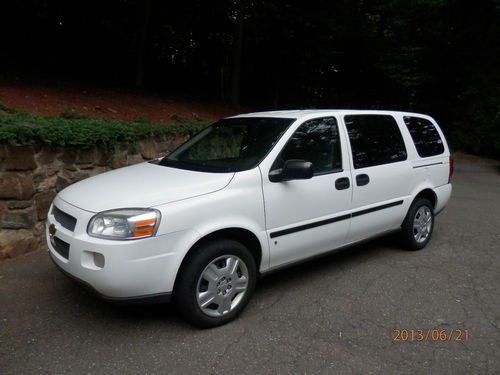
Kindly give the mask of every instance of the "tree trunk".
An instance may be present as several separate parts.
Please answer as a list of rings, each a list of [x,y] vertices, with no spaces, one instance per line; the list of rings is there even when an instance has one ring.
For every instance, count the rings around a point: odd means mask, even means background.
[[[144,57],[146,46],[148,30],[151,10],[151,0],[142,0],[142,7],[140,25],[138,45],[136,60],[136,64],[135,85],[140,88],[143,84],[144,62]]]
[[[237,14],[235,35],[234,39],[233,48],[233,56],[231,76],[231,81],[230,100],[232,104],[239,105],[240,103],[240,90],[241,72],[242,56],[243,44],[244,18],[243,7],[241,6]]]

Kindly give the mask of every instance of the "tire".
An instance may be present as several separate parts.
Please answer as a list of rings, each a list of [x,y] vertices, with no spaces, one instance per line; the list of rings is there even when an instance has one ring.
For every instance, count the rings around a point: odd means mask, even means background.
[[[433,205],[428,199],[422,198],[417,198],[412,204],[402,225],[402,229],[401,234],[403,245],[406,249],[413,251],[423,249],[430,240],[434,226],[434,220]]]
[[[214,327],[228,323],[237,317],[246,306],[254,291],[257,275],[255,260],[249,250],[239,242],[228,239],[219,239],[204,244],[195,250],[182,267],[174,291],[174,301],[181,314],[191,323],[199,327],[206,328]]]

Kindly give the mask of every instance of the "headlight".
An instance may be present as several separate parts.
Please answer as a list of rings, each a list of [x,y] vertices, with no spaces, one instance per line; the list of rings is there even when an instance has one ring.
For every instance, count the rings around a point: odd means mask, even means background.
[[[159,224],[161,216],[159,210],[149,209],[138,209],[132,208],[130,209],[120,209],[107,211],[96,214],[90,221],[87,230],[88,234],[94,237],[110,239],[134,239],[150,237],[155,234]]]

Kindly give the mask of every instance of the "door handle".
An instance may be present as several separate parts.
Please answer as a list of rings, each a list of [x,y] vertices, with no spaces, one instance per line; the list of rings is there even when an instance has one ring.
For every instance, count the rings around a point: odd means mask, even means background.
[[[350,182],[349,178],[345,177],[341,178],[338,178],[335,182],[335,188],[338,190],[342,190],[346,189],[350,187]]]
[[[363,186],[368,184],[370,180],[369,176],[366,174],[361,174],[356,176],[356,182],[357,186]]]

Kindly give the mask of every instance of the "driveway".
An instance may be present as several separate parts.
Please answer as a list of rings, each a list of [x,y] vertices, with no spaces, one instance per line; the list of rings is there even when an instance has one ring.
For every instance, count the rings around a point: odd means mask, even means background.
[[[225,326],[209,330],[198,330],[185,323],[171,306],[125,307],[113,305],[97,300],[65,277],[55,268],[43,250],[0,264],[0,374],[43,373],[225,373],[232,374],[339,373],[405,374],[411,373],[454,374],[499,374],[500,367],[500,172],[491,167],[470,162],[457,163],[452,200],[444,212],[437,217],[432,241],[424,251],[408,252],[400,250],[391,236],[383,238],[266,277],[259,284],[253,299],[238,320]],[[398,341],[394,340],[397,330],[408,329],[408,339],[402,331]],[[445,332],[443,341],[433,333]],[[462,332],[461,340],[457,341],[459,328]]]

